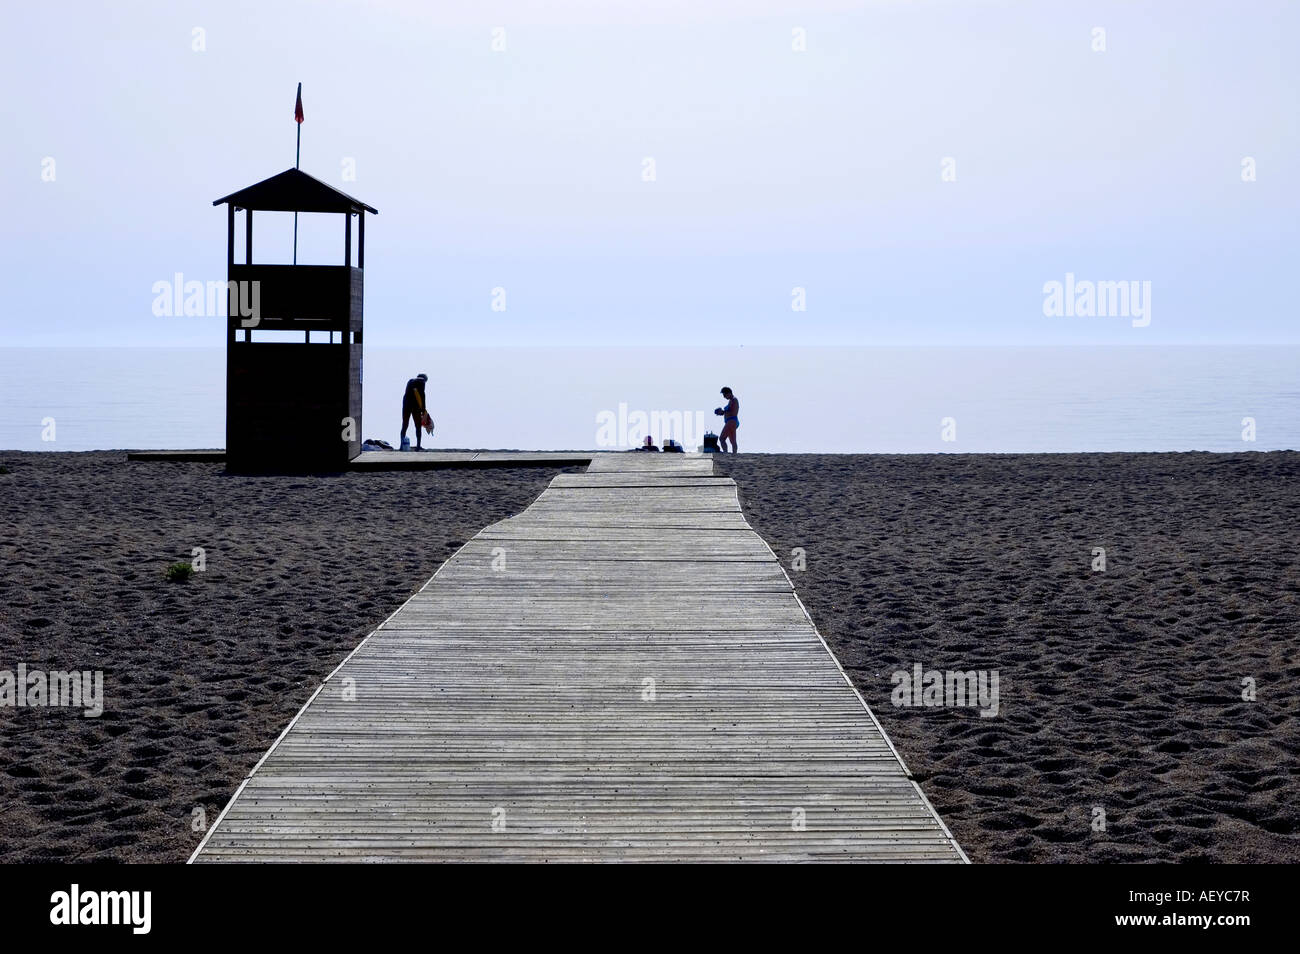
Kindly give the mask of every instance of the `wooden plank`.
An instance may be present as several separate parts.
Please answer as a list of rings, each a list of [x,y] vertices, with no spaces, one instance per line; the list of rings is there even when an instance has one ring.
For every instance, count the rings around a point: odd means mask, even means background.
[[[590,466],[594,474],[617,476],[627,479],[628,475],[659,478],[689,474],[706,478],[712,474],[712,460],[710,455],[692,454],[655,455],[642,453],[587,451],[472,451],[369,451],[359,454],[351,463],[351,468],[360,470],[427,469],[455,467],[528,466]]]
[[[361,453],[350,462],[350,468],[357,470],[412,470],[463,467],[557,466],[584,466],[591,462],[593,455],[589,452],[569,452],[553,453],[531,452],[433,451],[367,451]]]
[[[484,529],[333,672],[242,785],[192,858],[197,861],[811,861],[962,862],[964,856],[816,631],[771,551],[743,519],[733,480],[713,476],[711,457],[608,454],[594,456],[587,474],[559,475],[525,512]]]
[[[127,457],[128,461],[168,461],[218,463],[224,462],[226,458],[225,450],[215,449],[196,449],[194,450],[145,450],[128,452]]]

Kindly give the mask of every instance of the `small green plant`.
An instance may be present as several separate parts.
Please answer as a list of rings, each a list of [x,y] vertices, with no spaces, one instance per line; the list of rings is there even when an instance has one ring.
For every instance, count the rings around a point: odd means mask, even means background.
[[[13,473],[7,466],[1,465],[0,464],[0,475],[5,475]]]
[[[187,562],[177,562],[169,565],[165,573],[166,579],[171,582],[186,582],[191,578],[194,572],[193,566]]]

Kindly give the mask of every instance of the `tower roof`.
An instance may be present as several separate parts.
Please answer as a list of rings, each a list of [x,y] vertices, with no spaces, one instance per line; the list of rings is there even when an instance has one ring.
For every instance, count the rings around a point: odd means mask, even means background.
[[[359,213],[363,211],[378,215],[378,210],[346,194],[295,168],[292,168],[214,201],[213,206],[228,203],[240,208],[256,210],[340,213]]]

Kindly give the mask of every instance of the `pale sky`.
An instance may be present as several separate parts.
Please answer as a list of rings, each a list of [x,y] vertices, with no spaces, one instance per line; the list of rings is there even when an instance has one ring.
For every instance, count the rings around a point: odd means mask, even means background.
[[[367,225],[366,342],[380,345],[687,344],[974,344],[1300,342],[1293,293],[1300,202],[1299,5],[1271,0],[1115,2],[587,2],[487,3],[347,2],[51,2],[8,5],[0,48],[4,228],[0,236],[6,295],[1,345],[221,345],[222,319],[154,316],[152,285],[163,279],[224,279],[225,213],[211,201],[293,165],[295,84],[304,84],[303,169],[381,210]],[[1137,329],[1125,318],[1044,316],[1043,286],[1070,273],[1080,280],[1151,282],[1151,324]],[[342,221],[332,216],[326,226],[304,221],[299,260],[333,263],[341,256]],[[288,260],[291,216],[257,218],[258,260]],[[793,288],[806,289],[807,311],[791,310]],[[492,311],[493,288],[506,289],[506,311]],[[1253,159],[1256,181],[1242,181],[1245,158]]]

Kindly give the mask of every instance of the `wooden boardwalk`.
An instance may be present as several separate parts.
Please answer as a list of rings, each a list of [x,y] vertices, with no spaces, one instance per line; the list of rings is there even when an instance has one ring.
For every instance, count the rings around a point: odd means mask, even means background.
[[[333,672],[246,779],[194,854],[193,861],[818,861],[963,862],[965,858],[814,628],[771,550],[744,520],[731,479],[717,478],[707,455],[596,455],[587,473],[559,475],[528,510],[479,532]]]

